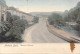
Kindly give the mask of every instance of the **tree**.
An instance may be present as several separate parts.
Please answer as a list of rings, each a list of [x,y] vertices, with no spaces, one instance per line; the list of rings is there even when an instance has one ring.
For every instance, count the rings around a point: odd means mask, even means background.
[[[9,32],[9,30],[11,27],[10,23],[6,22],[1,22],[0,25],[0,42],[1,42],[5,41],[7,37],[5,35],[8,30]]]
[[[1,22],[0,25],[0,42],[22,42],[23,41],[22,38],[21,33],[22,35],[26,27],[28,27],[28,22],[25,20],[19,18],[21,17],[14,15],[12,16],[8,11],[7,14],[8,12],[7,17],[7,21],[5,22]]]
[[[17,20],[13,22],[13,26],[11,28],[5,35],[6,36],[10,39],[7,40],[12,41],[14,42],[15,41],[21,41],[22,39],[21,33],[22,34],[24,32],[25,28],[25,24],[29,24],[26,22],[24,21],[26,20],[22,20],[20,19],[18,20]]]
[[[77,7],[80,7],[80,2],[78,2],[77,5]]]
[[[64,23],[62,16],[56,13],[52,14],[51,16],[49,16],[48,20],[51,25],[53,25],[62,26]]]
[[[39,17],[34,16],[33,22],[36,23],[38,23],[39,19]]]

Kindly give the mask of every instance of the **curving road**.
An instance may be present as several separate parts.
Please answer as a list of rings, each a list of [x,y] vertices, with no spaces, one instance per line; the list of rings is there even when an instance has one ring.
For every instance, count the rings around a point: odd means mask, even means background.
[[[46,20],[42,18],[40,18],[39,21],[40,22],[35,25],[25,30],[24,34],[23,35],[23,39],[24,39],[26,43],[64,43],[68,42],[54,35],[48,31],[46,24]]]

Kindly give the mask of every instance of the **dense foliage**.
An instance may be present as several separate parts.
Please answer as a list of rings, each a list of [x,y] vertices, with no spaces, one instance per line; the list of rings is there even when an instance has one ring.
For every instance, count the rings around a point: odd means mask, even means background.
[[[28,27],[28,22],[26,20],[20,19],[20,17],[15,15],[11,15],[8,11],[7,13],[7,21],[5,22],[1,22],[0,25],[0,42],[22,42],[23,41],[22,38],[21,34],[23,33],[26,27]]]
[[[63,17],[57,13],[52,14],[51,17],[50,15],[48,20],[50,24],[56,26],[56,27],[59,26],[60,27],[65,25]]]
[[[33,22],[36,23],[38,23],[39,19],[39,17],[34,16]]]
[[[78,31],[79,34],[80,32],[80,2],[78,2],[77,6],[73,8],[68,11],[65,11],[61,16],[59,13],[55,13],[48,17],[48,20],[50,24],[55,26],[56,24],[56,27],[60,27],[63,26],[69,28],[73,29],[74,30]],[[74,24],[74,25],[71,24],[75,23]],[[62,27],[62,28],[63,28],[64,27]],[[80,37],[80,34],[79,35]]]

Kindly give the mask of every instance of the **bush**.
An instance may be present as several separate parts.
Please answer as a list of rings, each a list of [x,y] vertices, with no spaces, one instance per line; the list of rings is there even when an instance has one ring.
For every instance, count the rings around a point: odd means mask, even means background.
[[[56,13],[52,14],[51,16],[49,16],[48,20],[51,25],[61,26],[65,25],[65,23],[61,15],[60,15]]]
[[[21,34],[24,32],[26,26],[27,28],[28,26],[28,22],[25,20],[19,18],[21,17],[14,15],[15,16],[11,16],[10,12],[7,17],[7,21],[5,22],[1,22],[0,25],[0,42],[22,42],[23,41],[22,38]],[[10,16],[10,17],[9,18],[9,16]]]
[[[8,30],[9,32],[9,30],[11,26],[11,24],[7,22],[1,22],[0,25],[0,42],[2,42],[6,40],[6,36],[5,35]]]
[[[34,16],[33,22],[36,23],[38,23],[39,19],[39,18]]]

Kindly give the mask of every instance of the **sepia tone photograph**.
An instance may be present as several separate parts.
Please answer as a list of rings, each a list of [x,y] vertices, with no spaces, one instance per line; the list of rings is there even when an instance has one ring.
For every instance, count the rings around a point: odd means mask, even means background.
[[[80,49],[79,51],[80,47],[80,0],[0,0],[0,54],[80,54]]]
[[[80,1],[78,0],[0,0],[0,43],[80,43]]]

